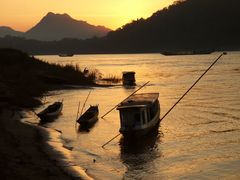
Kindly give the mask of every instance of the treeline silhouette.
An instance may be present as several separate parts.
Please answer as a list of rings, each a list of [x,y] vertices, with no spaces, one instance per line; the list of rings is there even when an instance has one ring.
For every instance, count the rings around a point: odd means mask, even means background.
[[[182,0],[176,2],[168,7],[156,12],[150,17],[147,19],[140,19],[133,21],[114,31],[108,33],[108,35],[102,38],[93,38],[85,40],[69,39],[64,39],[60,41],[43,42],[8,36],[0,39],[0,47],[8,47],[17,48],[32,54],[47,54],[70,53],[124,53],[147,52],[179,51],[200,50],[240,50],[240,27],[239,23],[240,13],[240,0]]]
[[[240,32],[240,27],[237,19],[240,19],[240,1],[236,0],[189,0],[185,1],[179,1],[170,6],[169,7],[155,13],[149,18],[146,20],[140,19],[124,26],[124,27],[114,32],[108,34],[108,38],[123,45],[125,41],[129,41],[126,45],[129,49],[134,46],[141,50],[140,48],[152,50],[166,50],[170,49],[183,50],[188,50],[212,48],[220,49],[221,48],[239,48]]]

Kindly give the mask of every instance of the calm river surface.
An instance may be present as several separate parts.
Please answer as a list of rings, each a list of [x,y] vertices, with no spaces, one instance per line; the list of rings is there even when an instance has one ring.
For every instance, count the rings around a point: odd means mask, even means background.
[[[119,129],[119,116],[118,111],[114,110],[103,119],[99,118],[98,122],[87,132],[75,132],[75,125],[76,116],[79,100],[83,104],[90,89],[76,89],[56,91],[55,95],[47,97],[47,103],[64,98],[64,106],[62,115],[54,122],[46,125],[62,131],[62,138],[65,146],[73,148],[72,155],[76,164],[86,169],[88,174],[97,179],[214,179],[218,178],[235,179],[240,179],[240,52],[229,52],[228,55],[222,57],[216,65],[210,71],[161,123],[158,129],[146,138],[132,144],[124,141],[120,136],[109,144],[103,150],[102,145],[117,134]],[[76,55],[72,57],[44,56],[37,56],[37,58],[50,62],[64,64],[70,63],[79,65],[82,69],[86,67],[99,70],[104,75],[112,74],[121,77],[122,71],[136,71],[137,87],[150,80],[150,84],[139,92],[160,92],[161,116],[163,116],[167,111],[217,57],[221,54],[215,53],[209,55],[165,56],[158,54],[82,55]],[[135,90],[119,86],[104,88],[98,87],[93,89],[85,109],[92,105],[99,104],[100,113],[99,117],[117,104]],[[39,107],[38,111],[45,107]]]

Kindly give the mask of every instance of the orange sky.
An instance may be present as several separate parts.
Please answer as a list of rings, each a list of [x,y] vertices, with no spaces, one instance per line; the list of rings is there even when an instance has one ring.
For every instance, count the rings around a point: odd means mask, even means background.
[[[25,31],[29,29],[37,23],[44,16],[49,12],[60,13],[67,13],[72,17],[79,20],[84,20],[91,24],[98,25],[103,25],[112,29],[115,29],[133,20],[141,17],[146,18],[152,15],[156,11],[161,9],[173,3],[176,0],[86,0],[20,0],[1,0],[0,13],[0,26],[9,26],[16,30]]]

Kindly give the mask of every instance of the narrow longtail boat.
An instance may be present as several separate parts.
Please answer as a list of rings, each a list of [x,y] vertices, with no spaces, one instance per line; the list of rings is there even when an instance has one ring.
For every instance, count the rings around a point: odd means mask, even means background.
[[[61,113],[63,106],[63,102],[57,101],[50,105],[45,109],[36,115],[41,119],[42,122],[48,122],[52,121],[61,114]]]
[[[98,105],[94,106],[91,106],[78,118],[77,122],[82,126],[90,126],[94,124],[98,119],[99,109],[98,110]]]
[[[63,54],[62,52],[60,55],[59,53],[59,57],[71,57],[75,55],[73,53],[69,53]]]
[[[143,93],[141,94],[135,94],[131,96],[122,102],[118,105],[117,110],[119,110],[120,116],[120,128],[119,132],[123,134],[123,136],[128,137],[139,137],[146,134],[159,124],[160,120],[160,106],[158,98],[159,97],[159,93]]]

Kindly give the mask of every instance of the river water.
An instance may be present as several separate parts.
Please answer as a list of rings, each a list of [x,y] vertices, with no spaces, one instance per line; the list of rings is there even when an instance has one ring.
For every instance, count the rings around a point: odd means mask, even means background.
[[[214,179],[219,178],[240,179],[240,56],[240,52],[229,52],[228,55],[222,57],[219,61],[161,123],[159,127],[145,138],[134,142],[127,142],[120,136],[103,148],[101,146],[117,134],[119,129],[119,116],[118,111],[114,110],[103,119],[99,118],[98,122],[87,132],[76,130],[75,123],[79,100],[82,106],[89,92],[90,88],[63,90],[57,91],[45,99],[50,103],[56,100],[64,99],[64,106],[62,114],[57,120],[46,126],[62,131],[62,140],[65,146],[72,149],[72,155],[74,163],[84,168],[89,175],[97,179]],[[220,52],[207,55],[165,56],[158,54],[125,54],[103,55],[76,55],[72,57],[44,56],[37,56],[37,58],[53,63],[68,64],[78,64],[82,69],[86,67],[99,70],[105,76],[110,74],[121,77],[122,71],[135,71],[137,86],[133,88],[126,88],[120,85],[112,87],[101,87],[91,88],[91,94],[86,104],[85,109],[92,105],[99,104],[100,113],[99,117],[117,104],[144,83],[150,81],[149,85],[143,88],[140,92],[160,92],[161,118],[167,111],[204,71],[220,54]]]

